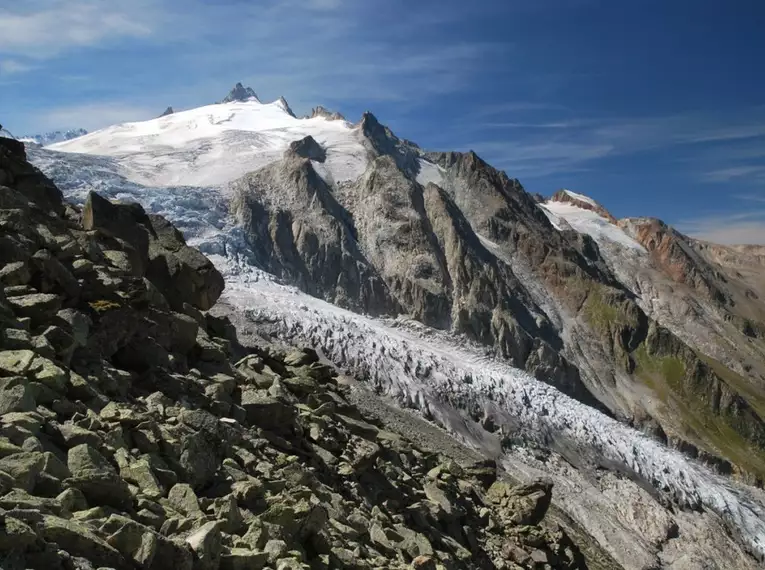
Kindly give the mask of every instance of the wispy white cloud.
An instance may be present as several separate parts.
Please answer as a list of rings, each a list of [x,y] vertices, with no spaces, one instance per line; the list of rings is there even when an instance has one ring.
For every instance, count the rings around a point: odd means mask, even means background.
[[[128,38],[140,38],[149,36],[152,32],[158,7],[154,0],[26,0],[14,3],[5,2],[0,15],[0,54],[10,54],[30,59],[42,59],[58,55],[72,48],[91,47],[103,43]]]
[[[748,177],[753,177],[761,178],[765,177],[765,165],[745,165],[741,166],[736,166],[709,171],[702,174],[702,179],[708,182],[728,182]]]
[[[447,25],[447,14],[430,14],[413,4],[404,19],[399,12],[387,18],[381,5],[332,0],[282,0],[259,3],[257,8],[226,5],[200,5],[192,12],[183,7],[182,13],[173,14],[174,34],[183,34],[177,41],[189,42],[191,48],[180,57],[199,68],[218,70],[248,69],[247,76],[230,78],[250,83],[260,93],[265,91],[268,97],[286,96],[294,108],[309,107],[318,103],[357,102],[373,105],[377,102],[396,102],[405,107],[424,100],[433,95],[454,92],[471,85],[473,74],[487,58],[502,53],[506,46],[478,42],[438,41],[417,43],[424,21],[431,25]],[[222,33],[228,38],[221,42]]]
[[[713,114],[695,112],[657,117],[630,118],[578,117],[563,108],[510,103],[476,110],[466,120],[459,123],[453,136],[469,136],[477,132],[492,133],[493,142],[485,146],[495,160],[537,176],[568,171],[579,171],[599,159],[632,155],[639,153],[672,150],[670,160],[685,164],[690,178],[712,183],[735,181],[748,184],[765,180],[765,125],[765,106]],[[536,155],[527,163],[523,149],[531,149]],[[561,156],[561,151],[570,152],[567,156]]]
[[[743,201],[761,203],[765,203],[765,194],[761,195],[745,194],[743,195],[739,195],[735,196],[735,198]]]
[[[569,129],[581,127],[585,124],[584,122],[575,120],[568,120],[566,121],[540,122],[541,123],[525,122],[493,122],[481,123],[479,126],[490,129]]]
[[[0,62],[0,76],[7,76],[25,72],[34,68],[34,66],[29,64],[23,63],[15,59],[2,59]]]
[[[77,126],[91,131],[105,126],[126,122],[145,120],[158,115],[157,109],[138,106],[122,102],[95,102],[86,104],[53,108],[41,113],[38,118],[38,126],[41,131],[72,127]]]
[[[69,55],[83,62],[86,48],[99,49],[116,45],[120,41],[146,58],[155,53],[162,62],[156,66],[132,63],[130,91],[136,96],[134,85],[152,85],[133,100],[148,102],[149,89],[157,107],[170,104],[181,108],[201,105],[222,98],[227,87],[237,81],[251,85],[265,100],[285,96],[298,114],[316,105],[376,109],[381,103],[395,103],[397,113],[405,113],[430,98],[470,87],[481,65],[507,48],[503,45],[447,40],[420,41],[423,26],[447,26],[458,22],[459,10],[433,11],[417,4],[408,7],[406,17],[386,3],[367,4],[348,0],[274,0],[210,2],[202,0],[27,0],[0,14],[0,59],[4,54],[23,63],[55,57],[57,73],[83,75],[81,63],[66,71],[60,64]],[[86,70],[90,77],[82,80],[76,89],[86,94],[114,91],[115,108],[127,99],[124,90],[117,91],[113,72],[98,67]],[[20,118],[25,130],[42,128],[36,114]],[[157,88],[159,69],[170,69],[177,78]],[[52,72],[50,79],[59,82],[58,75]]]
[[[605,157],[613,152],[613,147],[607,144],[566,141],[540,141],[533,143],[527,143],[516,141],[495,141],[483,142],[479,141],[465,146],[464,148],[473,150],[492,164],[507,171],[511,176],[529,178],[542,177],[563,172],[572,172],[585,170],[588,162]]]
[[[504,117],[510,114],[544,111],[559,111],[566,110],[566,107],[558,103],[535,101],[509,101],[501,103],[495,103],[481,106],[470,111],[469,115],[473,118]]]
[[[752,211],[726,215],[719,215],[681,221],[676,226],[678,230],[688,235],[716,243],[733,245],[734,244],[765,244],[765,208]]]

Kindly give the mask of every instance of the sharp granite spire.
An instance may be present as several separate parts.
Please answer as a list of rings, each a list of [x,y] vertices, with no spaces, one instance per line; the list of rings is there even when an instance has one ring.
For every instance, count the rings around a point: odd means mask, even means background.
[[[259,102],[259,98],[253,89],[249,87],[244,87],[241,82],[238,82],[225,98],[222,101],[222,103],[243,102],[254,100]]]

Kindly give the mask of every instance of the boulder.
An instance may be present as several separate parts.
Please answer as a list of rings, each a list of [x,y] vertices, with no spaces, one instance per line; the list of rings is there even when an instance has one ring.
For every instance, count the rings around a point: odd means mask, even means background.
[[[0,378],[0,416],[12,412],[27,412],[36,410],[36,404],[33,391],[29,385],[28,381],[22,377],[11,377],[9,378]]]
[[[31,279],[31,275],[28,264],[23,261],[17,261],[15,262],[8,263],[0,269],[0,283],[3,287],[23,285],[27,285]]]
[[[525,485],[511,486],[504,482],[498,480],[488,490],[486,496],[488,501],[497,505],[501,519],[515,525],[535,525],[540,523],[544,517],[551,503],[552,497],[552,483],[545,481],[536,481]]]
[[[72,555],[82,557],[96,566],[108,567],[118,570],[132,570],[132,565],[113,547],[84,525],[72,520],[66,520],[52,515],[44,516],[38,528],[39,535],[48,542],[55,543],[62,549]]]
[[[268,563],[268,553],[264,552],[256,552],[251,550],[239,548],[233,548],[223,552],[220,559],[220,570],[262,570]]]
[[[37,533],[28,525],[21,520],[5,514],[0,514],[0,550],[1,556],[7,556],[11,553],[23,553],[37,541]]]
[[[118,508],[128,508],[132,503],[132,496],[126,482],[119,476],[114,468],[100,452],[88,444],[81,444],[69,450],[67,462],[72,475],[68,482],[72,486],[80,490],[85,496],[89,503],[112,506]]]
[[[128,243],[138,252],[141,261],[145,263],[148,259],[149,242],[152,237],[151,223],[143,208],[138,203],[114,203],[94,192],[90,192],[82,212],[82,224],[85,230],[97,230],[107,236],[121,239]]]
[[[9,298],[8,302],[15,314],[19,317],[30,318],[34,326],[39,326],[50,322],[56,314],[61,308],[62,299],[58,295],[47,293],[35,293],[33,294],[23,295]]]
[[[172,487],[167,497],[168,502],[171,507],[180,513],[188,517],[197,517],[203,515],[197,496],[192,487],[187,484],[179,483]]]
[[[277,399],[270,396],[264,391],[256,390],[244,390],[241,396],[241,406],[246,410],[248,423],[267,429],[271,429],[279,431],[289,431],[294,422],[295,416],[295,408],[282,402]]]
[[[193,566],[194,570],[218,570],[220,562],[222,544],[221,539],[220,523],[216,522],[208,522],[188,537],[185,542],[190,546],[194,557],[194,562]]]
[[[151,243],[149,265],[146,276],[163,294],[175,311],[181,312],[185,302],[201,310],[210,310],[221,294],[224,287],[223,277],[206,257],[197,250],[187,246],[180,232],[161,216],[150,215],[152,229],[157,239]]]
[[[0,376],[23,376],[29,371],[36,356],[31,350],[7,350],[5,351],[0,351]]]

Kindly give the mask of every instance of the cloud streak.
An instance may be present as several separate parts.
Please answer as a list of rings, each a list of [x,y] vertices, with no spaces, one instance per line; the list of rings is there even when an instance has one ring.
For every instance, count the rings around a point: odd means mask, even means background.
[[[111,125],[126,122],[146,120],[152,118],[158,114],[157,109],[138,106],[129,103],[109,101],[110,102],[96,102],[85,104],[53,108],[40,114],[38,125],[41,131],[45,131],[74,126],[84,128],[90,131],[98,129],[106,125]]]
[[[15,59],[2,59],[0,62],[0,76],[6,76],[18,74],[28,71],[34,68],[34,66],[23,63]]]
[[[676,224],[678,230],[688,235],[711,242],[729,245],[756,244],[765,245],[765,209],[759,209],[754,211],[734,214],[704,217],[682,221]]]
[[[152,16],[156,14],[156,6],[152,0],[66,0],[26,0],[10,8],[4,7],[0,15],[0,54],[12,55],[29,59],[44,59],[56,56],[71,49],[93,46],[126,38],[146,38],[153,32]]]
[[[702,174],[702,179],[708,182],[716,183],[721,182],[728,182],[750,177],[758,179],[765,179],[765,165],[745,165],[743,166],[735,166],[706,172]]]

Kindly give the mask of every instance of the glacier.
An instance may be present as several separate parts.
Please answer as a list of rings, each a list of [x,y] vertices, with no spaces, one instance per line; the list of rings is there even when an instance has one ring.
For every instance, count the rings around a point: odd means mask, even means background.
[[[765,561],[765,509],[756,491],[717,474],[681,454],[595,410],[493,357],[488,350],[453,334],[435,330],[405,319],[375,319],[347,311],[309,296],[266,273],[253,264],[243,235],[229,217],[225,186],[149,186],[130,181],[121,173],[122,167],[114,157],[67,153],[44,149],[28,149],[29,158],[58,184],[68,200],[82,204],[92,189],[114,199],[138,201],[149,211],[169,217],[185,234],[190,244],[209,255],[228,282],[221,302],[236,308],[251,322],[267,328],[286,341],[313,345],[339,366],[366,380],[370,387],[433,420],[467,443],[479,448],[484,444],[474,422],[489,417],[505,437],[506,464],[522,463],[523,451],[513,452],[513,445],[564,450],[574,461],[577,457],[630,475],[683,509],[709,511],[718,515],[756,557]]]
[[[264,104],[255,99],[208,106],[139,123],[122,124],[46,148],[28,148],[29,159],[52,178],[70,201],[83,204],[91,190],[116,200],[140,202],[148,211],[166,216],[184,233],[188,242],[209,256],[226,278],[227,287],[219,304],[243,325],[249,323],[288,342],[313,345],[340,368],[349,370],[375,391],[437,423],[459,439],[502,462],[515,477],[551,477],[569,514],[627,568],[655,567],[657,546],[640,546],[641,524],[611,516],[623,498],[606,496],[598,472],[619,473],[618,489],[631,484],[632,493],[644,493],[660,509],[672,503],[684,511],[672,514],[680,522],[689,513],[682,533],[691,534],[690,550],[714,534],[734,533],[753,556],[765,561],[765,502],[760,491],[728,479],[637,431],[569,397],[493,356],[492,351],[451,333],[435,330],[408,319],[377,319],[350,312],[310,296],[264,272],[256,264],[242,231],[230,218],[231,180],[280,159],[290,143],[311,134],[327,151],[327,162],[313,166],[330,186],[360,177],[368,166],[368,153],[357,125],[323,116],[299,119],[286,112],[282,102]],[[595,212],[566,203],[548,202],[538,205],[557,228],[572,228],[593,236],[611,265],[620,268],[626,258],[638,265],[647,252],[623,230]],[[445,171],[427,160],[419,159],[418,183],[442,183]],[[566,317],[545,303],[545,290],[534,294],[551,319],[558,321]],[[500,246],[480,235],[481,242],[503,259]],[[545,461],[537,459],[538,449],[555,452]],[[590,198],[568,191],[569,196],[590,204]],[[716,550],[717,559],[729,542]],[[593,518],[593,509],[606,514]],[[523,267],[513,268],[523,278]]]

